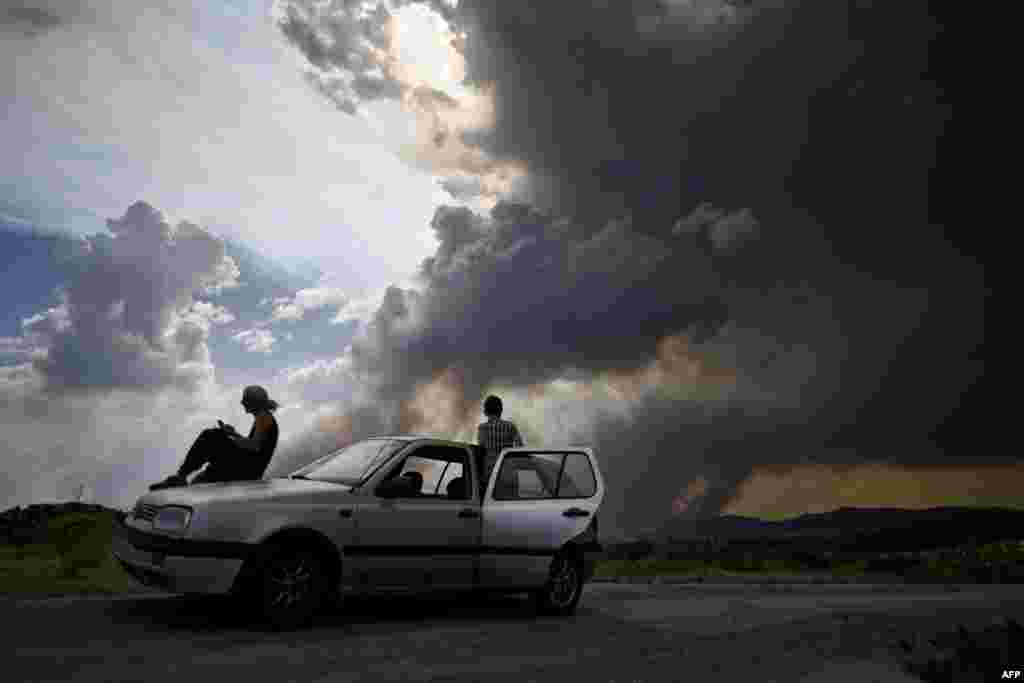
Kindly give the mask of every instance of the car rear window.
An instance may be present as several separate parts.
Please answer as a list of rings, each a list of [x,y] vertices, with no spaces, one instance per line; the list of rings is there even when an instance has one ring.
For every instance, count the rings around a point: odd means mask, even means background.
[[[522,500],[588,498],[596,494],[597,482],[589,459],[585,453],[576,452],[560,453],[512,453],[505,456],[496,480],[493,494],[494,500]]]

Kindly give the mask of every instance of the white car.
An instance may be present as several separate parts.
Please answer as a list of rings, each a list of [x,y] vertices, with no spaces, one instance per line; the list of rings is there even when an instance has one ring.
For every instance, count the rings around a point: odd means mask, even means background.
[[[541,612],[566,615],[574,611],[600,551],[597,515],[606,489],[592,448],[509,448],[502,452],[488,481],[481,481],[482,449],[476,445],[430,438],[401,436],[373,438],[357,442],[281,478],[169,488],[148,493],[116,524],[112,552],[123,568],[143,584],[171,592],[225,594],[241,597],[277,629],[304,626],[326,599],[356,592],[491,590],[534,593]]]

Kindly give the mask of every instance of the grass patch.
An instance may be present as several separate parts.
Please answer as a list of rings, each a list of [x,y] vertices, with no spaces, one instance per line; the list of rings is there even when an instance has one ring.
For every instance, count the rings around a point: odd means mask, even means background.
[[[765,559],[750,558],[733,560],[669,559],[607,560],[598,562],[595,568],[595,578],[671,576],[727,576],[757,573],[784,574],[796,574],[806,571],[803,567],[789,560],[773,558]]]
[[[837,562],[832,564],[829,570],[833,576],[844,577],[861,577],[868,574],[868,560],[857,560],[850,562]]]
[[[755,574],[789,575],[816,574],[824,573],[843,578],[862,577],[890,573],[902,575],[911,580],[960,582],[975,583],[978,564],[976,559],[963,560],[943,558],[928,558],[897,571],[872,571],[870,561],[866,559],[852,561],[834,561],[825,569],[815,569],[794,561],[783,559],[668,560],[650,558],[634,560],[600,560],[595,567],[595,578],[674,576],[739,576]],[[1024,576],[1024,563],[1014,563],[1019,574]]]
[[[606,560],[598,562],[595,569],[595,576],[599,578],[669,576],[740,576],[754,574],[788,575],[825,574],[846,578],[870,575],[869,561],[864,559],[852,561],[834,561],[825,569],[809,567],[797,561],[776,558],[760,559],[746,559],[700,560],[666,560],[652,559],[630,560]],[[933,562],[935,567],[920,566],[916,571],[921,573],[927,571],[937,576],[966,576],[962,567],[950,567]]]
[[[916,572],[922,575],[938,578],[942,578],[950,580],[967,578],[967,567],[963,562],[946,560],[930,559],[920,565]]]
[[[977,553],[978,559],[983,561],[1002,562],[1024,562],[1024,544],[1007,542],[993,543],[979,546]]]
[[[12,546],[0,546],[0,594],[35,594],[80,593],[113,594],[140,590],[133,580],[123,571],[110,554],[111,540],[114,521],[114,513],[74,513],[62,515],[49,521],[47,533],[48,542],[28,545],[20,548]]]

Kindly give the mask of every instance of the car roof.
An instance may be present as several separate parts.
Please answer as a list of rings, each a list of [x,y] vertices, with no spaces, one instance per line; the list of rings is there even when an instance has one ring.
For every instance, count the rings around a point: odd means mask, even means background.
[[[458,441],[430,435],[407,435],[386,435],[370,437],[366,440],[373,439],[388,439],[409,442],[425,440],[436,441],[476,448],[477,444],[466,442]]]

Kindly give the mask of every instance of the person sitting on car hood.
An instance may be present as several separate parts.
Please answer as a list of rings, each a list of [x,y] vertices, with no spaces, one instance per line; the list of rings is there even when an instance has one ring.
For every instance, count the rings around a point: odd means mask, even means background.
[[[247,413],[254,414],[254,423],[247,438],[242,436],[232,426],[219,421],[219,427],[204,430],[195,441],[177,473],[158,483],[150,486],[150,491],[188,484],[187,476],[206,465],[205,469],[193,480],[192,484],[261,479],[269,463],[277,444],[279,432],[273,413],[278,407],[278,403],[270,398],[264,388],[259,386],[249,386],[243,392],[242,405]]]

